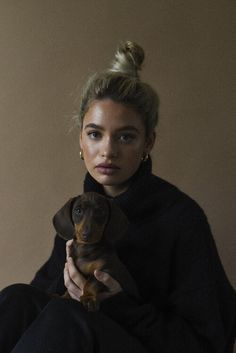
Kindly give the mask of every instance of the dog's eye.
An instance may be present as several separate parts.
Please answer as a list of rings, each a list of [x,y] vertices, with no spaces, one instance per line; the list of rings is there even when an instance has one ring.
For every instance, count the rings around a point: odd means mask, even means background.
[[[74,213],[77,215],[82,215],[82,212],[83,214],[82,208],[78,207],[75,209],[74,208]]]

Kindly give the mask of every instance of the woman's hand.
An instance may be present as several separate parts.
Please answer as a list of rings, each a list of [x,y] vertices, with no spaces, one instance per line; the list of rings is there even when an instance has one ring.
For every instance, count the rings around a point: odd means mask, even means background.
[[[74,264],[73,260],[70,256],[70,250],[73,240],[69,240],[66,244],[67,261],[65,265],[64,272],[64,282],[68,292],[71,297],[76,300],[80,301],[80,297],[83,295],[83,291],[86,280],[83,276],[78,270]],[[101,301],[114,295],[122,291],[120,284],[107,273],[102,271],[96,270],[94,272],[94,276],[107,287],[108,291],[106,291],[99,293],[98,300]]]

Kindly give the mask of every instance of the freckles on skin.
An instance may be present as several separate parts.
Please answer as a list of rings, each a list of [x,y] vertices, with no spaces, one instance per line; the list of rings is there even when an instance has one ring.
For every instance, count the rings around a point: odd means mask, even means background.
[[[154,143],[154,138],[150,139],[146,138],[146,132],[144,124],[140,115],[131,108],[122,104],[113,101],[109,99],[94,101],[85,115],[82,129],[80,137],[80,145],[83,152],[85,165],[90,175],[108,191],[113,195],[122,192],[126,183],[137,170],[140,165],[142,157],[149,153]]]

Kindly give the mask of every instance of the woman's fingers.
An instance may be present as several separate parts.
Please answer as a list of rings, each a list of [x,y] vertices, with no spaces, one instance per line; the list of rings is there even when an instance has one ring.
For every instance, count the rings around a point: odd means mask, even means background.
[[[72,281],[70,277],[68,268],[68,264],[66,262],[64,270],[64,282],[68,292],[71,298],[72,298],[79,301],[80,300],[80,296],[83,294],[81,289]]]
[[[71,255],[71,246],[73,242],[73,239],[72,239],[66,242],[66,258],[68,259]]]
[[[108,288],[110,295],[113,295],[118,293],[123,290],[122,289],[119,283],[107,273],[102,271],[96,270],[94,272],[94,276]]]
[[[68,257],[67,264],[69,276],[72,281],[81,289],[83,289],[85,283],[85,279],[81,273],[79,272],[74,263],[72,258],[70,257]]]
[[[64,282],[68,292],[70,294],[71,298],[75,299],[79,301],[82,294],[83,294],[83,290],[85,282],[85,279],[77,269],[74,264],[72,257],[68,257],[67,262],[65,265],[64,272]]]

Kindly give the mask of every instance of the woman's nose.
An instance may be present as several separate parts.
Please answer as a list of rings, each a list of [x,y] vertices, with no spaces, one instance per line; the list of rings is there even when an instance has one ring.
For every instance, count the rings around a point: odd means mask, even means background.
[[[118,155],[118,148],[117,144],[110,138],[105,141],[101,148],[101,153],[102,157],[109,159],[110,158],[116,158]]]

